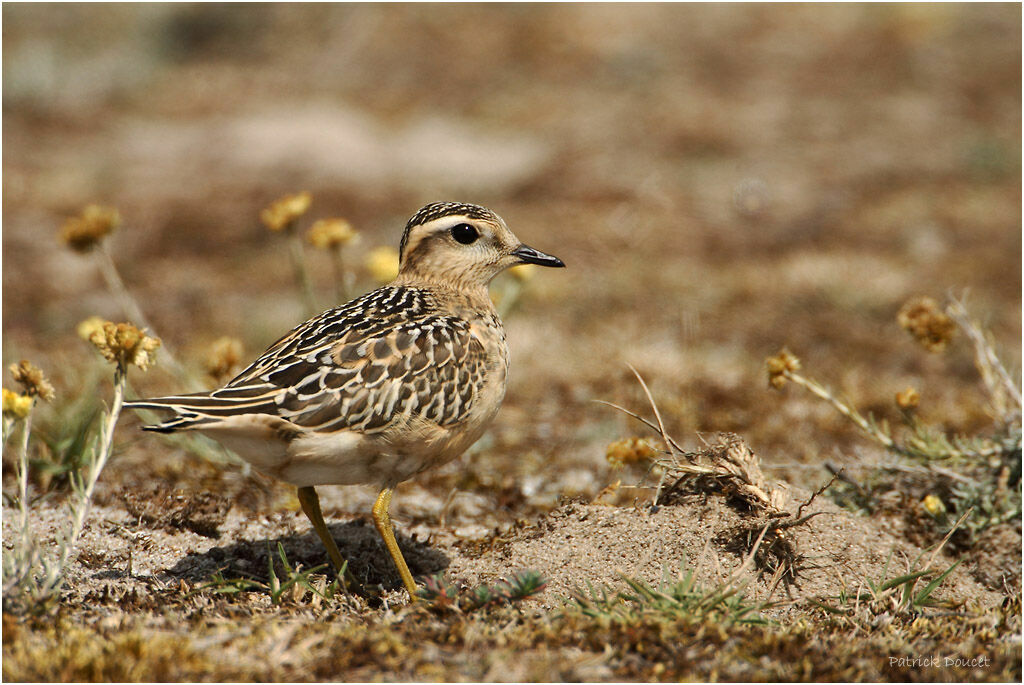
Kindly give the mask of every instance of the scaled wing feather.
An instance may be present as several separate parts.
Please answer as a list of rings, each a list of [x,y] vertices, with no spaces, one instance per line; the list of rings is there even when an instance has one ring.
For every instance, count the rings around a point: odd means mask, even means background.
[[[399,287],[384,287],[305,322],[275,343],[258,359],[224,387],[213,392],[153,399],[130,403],[131,407],[172,410],[177,416],[149,429],[165,431],[208,427],[227,417],[250,414],[271,415],[285,420],[300,429],[318,431],[352,430],[369,433],[386,429],[396,421],[417,416],[443,426],[457,425],[467,417],[474,401],[474,389],[480,386],[486,372],[486,355],[482,344],[474,337],[468,323],[457,317],[439,314],[428,292]]]

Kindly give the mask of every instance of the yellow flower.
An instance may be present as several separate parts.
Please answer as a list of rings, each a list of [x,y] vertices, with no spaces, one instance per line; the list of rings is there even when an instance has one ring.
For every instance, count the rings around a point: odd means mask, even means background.
[[[386,283],[392,281],[398,275],[399,263],[399,256],[397,250],[388,246],[383,246],[371,250],[366,259],[365,264],[372,276],[380,283]]]
[[[155,353],[161,342],[158,338],[150,337],[131,323],[123,323],[115,324],[106,320],[99,329],[94,330],[88,339],[107,360],[115,363],[128,365],[133,364],[145,371],[155,359]]]
[[[67,219],[62,226],[60,233],[60,240],[76,251],[83,252],[88,251],[119,226],[121,221],[119,213],[115,208],[92,204],[85,207],[78,216]]]
[[[795,372],[800,369],[800,364],[799,359],[789,352],[787,348],[783,348],[778,355],[771,357],[766,360],[766,365],[770,384],[776,388],[781,388],[787,382],[787,374]]]
[[[930,516],[937,517],[945,513],[946,513],[946,508],[942,500],[937,496],[933,494],[927,494],[922,501],[922,506]]]
[[[606,452],[606,459],[613,468],[620,468],[627,464],[634,463],[643,463],[656,458],[657,450],[645,439],[633,437],[615,442],[608,446]]]
[[[307,212],[312,202],[312,194],[308,191],[303,191],[299,193],[285,196],[278,199],[261,211],[260,218],[266,227],[273,231],[291,230],[295,221]]]
[[[901,409],[908,410],[916,408],[919,404],[920,399],[920,395],[918,391],[912,387],[908,387],[902,391],[897,393],[895,397],[895,402]]]
[[[311,227],[307,235],[308,242],[317,248],[322,249],[338,248],[358,240],[359,235],[347,220],[340,218],[330,218],[317,220]]]
[[[5,417],[11,418],[22,419],[26,417],[32,408],[33,398],[29,395],[20,395],[6,388],[2,388],[2,412]]]
[[[232,376],[242,360],[244,349],[241,341],[236,338],[226,336],[220,338],[213,342],[210,348],[206,364],[206,370],[218,383]]]
[[[46,378],[41,370],[26,360],[23,360],[17,364],[12,364],[9,369],[15,381],[24,388],[26,395],[32,397],[37,396],[46,401],[51,401],[55,395],[54,387]]]
[[[522,264],[511,267],[508,272],[517,280],[524,283],[527,282],[533,278],[536,272],[538,267],[532,264]]]
[[[906,302],[898,314],[898,321],[901,326],[917,339],[920,344],[930,352],[942,352],[951,340],[956,330],[956,325],[952,318],[942,311],[934,299],[927,297],[917,297]]]
[[[83,340],[89,342],[93,333],[98,330],[101,330],[105,321],[102,317],[96,316],[92,316],[78,323],[76,330],[77,335]]]

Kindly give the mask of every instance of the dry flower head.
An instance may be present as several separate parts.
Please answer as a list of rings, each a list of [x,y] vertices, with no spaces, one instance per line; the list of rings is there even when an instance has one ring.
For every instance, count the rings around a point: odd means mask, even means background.
[[[101,330],[106,320],[99,316],[94,315],[82,321],[77,325],[76,330],[77,335],[84,341],[89,342],[94,332]]]
[[[895,402],[901,409],[908,410],[918,407],[920,400],[920,394],[914,387],[909,387],[897,393],[895,397]]]
[[[329,218],[316,220],[307,233],[307,239],[310,244],[319,249],[337,249],[358,240],[359,235],[348,221],[342,218]]]
[[[367,256],[365,262],[366,267],[375,280],[381,283],[387,283],[393,280],[397,277],[399,268],[399,256],[397,250],[391,247],[385,246],[372,249]]]
[[[273,202],[260,212],[260,219],[268,229],[274,231],[291,230],[295,221],[307,212],[312,202],[312,195],[308,190],[282,197]]]
[[[10,365],[9,369],[14,380],[21,385],[27,395],[31,397],[37,396],[46,401],[51,401],[55,395],[54,388],[40,369],[26,360],[22,360],[18,363]]]
[[[898,321],[901,326],[917,339],[920,344],[930,352],[942,352],[951,340],[956,330],[956,324],[953,319],[940,309],[938,303],[930,297],[918,297],[907,301],[901,309],[898,315]]]
[[[787,375],[795,372],[800,369],[800,361],[784,347],[776,356],[771,357],[766,360],[766,364],[770,385],[775,388],[780,388],[784,386],[787,380]]]
[[[658,451],[644,438],[633,437],[614,442],[608,445],[606,452],[606,460],[613,468],[617,469],[629,464],[639,463],[644,464],[658,457]]]
[[[928,494],[923,499],[921,503],[926,512],[935,518],[947,512],[944,502],[939,497],[933,494]]]
[[[133,324],[127,323],[114,323],[107,321],[90,335],[89,340],[107,360],[119,364],[138,366],[141,370],[146,370],[155,359],[155,353],[162,343],[159,339],[147,335]]]
[[[5,418],[18,419],[24,419],[29,413],[33,404],[33,397],[26,395],[21,395],[12,391],[7,388],[2,388],[2,413]]]
[[[118,211],[112,207],[90,204],[84,208],[78,216],[68,218],[62,226],[60,233],[60,240],[76,251],[86,252],[92,248],[120,225],[121,219]]]
[[[241,341],[233,337],[225,336],[216,340],[211,344],[207,358],[206,365],[207,373],[220,383],[233,375],[240,365],[244,351]]]

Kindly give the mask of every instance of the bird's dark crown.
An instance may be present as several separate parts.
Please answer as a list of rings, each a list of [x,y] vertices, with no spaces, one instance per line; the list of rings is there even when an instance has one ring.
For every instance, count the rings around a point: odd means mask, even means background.
[[[498,217],[494,213],[482,206],[473,204],[456,202],[436,202],[425,205],[410,218],[405,227],[399,249],[399,254],[403,257],[411,229],[417,226],[448,216],[464,216],[470,218],[491,221],[498,221]]]

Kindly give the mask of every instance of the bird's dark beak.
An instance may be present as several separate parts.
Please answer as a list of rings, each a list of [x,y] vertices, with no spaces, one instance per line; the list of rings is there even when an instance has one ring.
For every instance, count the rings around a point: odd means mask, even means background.
[[[535,264],[548,267],[564,267],[565,265],[559,258],[539,251],[526,245],[521,245],[511,253],[520,259],[521,263],[526,263]]]

